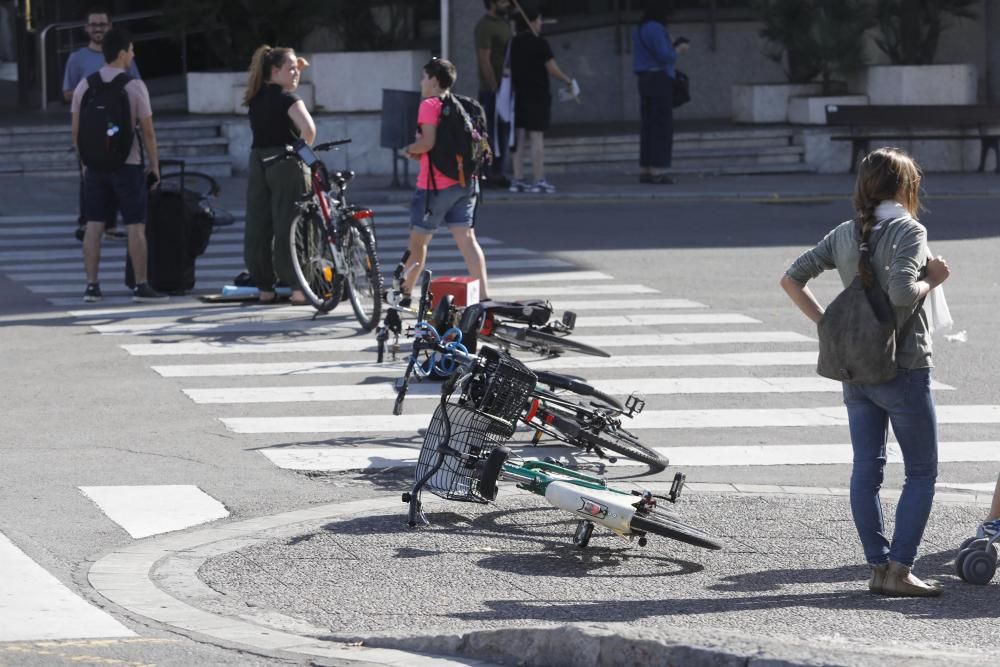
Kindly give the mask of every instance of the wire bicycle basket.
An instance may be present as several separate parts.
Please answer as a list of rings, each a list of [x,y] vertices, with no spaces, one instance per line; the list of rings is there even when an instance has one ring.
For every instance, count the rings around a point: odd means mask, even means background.
[[[465,406],[449,403],[440,403],[436,409],[429,424],[420,453],[415,476],[418,485],[413,488],[417,494],[422,487],[440,497],[451,500],[484,503],[493,499],[484,496],[478,491],[479,479],[483,464],[495,447],[504,443],[506,439],[504,424],[492,417]]]
[[[537,382],[536,375],[519,361],[508,354],[485,345],[481,350],[479,356],[482,363],[465,385],[461,402],[473,406],[477,411],[495,418],[505,426],[504,435],[507,439],[512,436],[525,405]]]

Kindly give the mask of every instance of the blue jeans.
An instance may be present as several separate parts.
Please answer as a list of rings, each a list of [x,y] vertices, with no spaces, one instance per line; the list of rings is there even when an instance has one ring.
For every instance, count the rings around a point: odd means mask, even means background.
[[[935,409],[930,390],[930,368],[908,370],[901,368],[893,381],[876,385],[842,385],[854,454],[850,490],[850,499],[853,518],[868,562],[874,564],[884,563],[889,559],[912,567],[931,510],[937,475],[937,427]],[[886,442],[890,422],[904,458],[905,480],[897,508],[893,535],[891,543],[884,534],[884,520],[879,495],[886,459]]]

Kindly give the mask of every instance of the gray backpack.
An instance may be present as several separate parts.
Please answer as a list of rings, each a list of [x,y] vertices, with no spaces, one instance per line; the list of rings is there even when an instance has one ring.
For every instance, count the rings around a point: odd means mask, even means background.
[[[911,316],[897,331],[894,307],[876,279],[871,288],[866,288],[859,274],[829,305],[817,326],[819,341],[819,353],[817,372],[821,376],[851,384],[879,384],[891,381],[897,374],[896,354],[898,341],[902,338],[922,305],[922,301]],[[880,229],[874,230],[869,235],[869,260],[889,224],[887,221]]]

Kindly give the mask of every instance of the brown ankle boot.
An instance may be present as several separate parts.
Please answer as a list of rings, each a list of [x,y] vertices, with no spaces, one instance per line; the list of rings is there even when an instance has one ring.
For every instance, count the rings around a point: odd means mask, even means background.
[[[880,564],[869,564],[871,571],[871,577],[868,585],[870,593],[879,594],[883,594],[884,585],[888,570],[888,563]]]
[[[938,584],[927,584],[912,574],[911,567],[903,565],[897,562],[890,561],[888,567],[883,586],[883,594],[895,597],[936,597],[941,595],[942,589]]]

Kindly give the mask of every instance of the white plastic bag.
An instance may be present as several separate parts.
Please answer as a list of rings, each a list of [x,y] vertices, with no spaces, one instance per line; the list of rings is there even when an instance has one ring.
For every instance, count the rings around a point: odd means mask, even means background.
[[[928,319],[928,333],[932,334],[941,332],[950,331],[954,324],[944,293],[943,285],[939,285],[929,292],[924,304],[924,309]],[[934,257],[929,248],[928,246],[928,252],[929,256]]]

